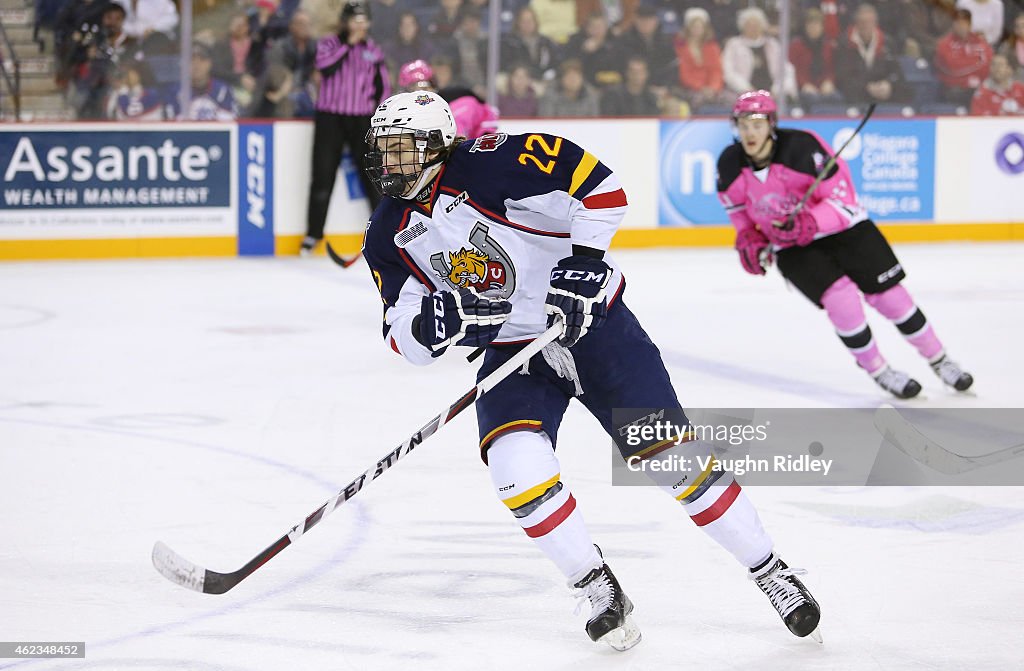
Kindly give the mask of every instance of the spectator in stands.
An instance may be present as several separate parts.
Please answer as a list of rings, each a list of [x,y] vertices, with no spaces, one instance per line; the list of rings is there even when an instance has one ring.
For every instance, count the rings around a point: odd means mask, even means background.
[[[186,120],[217,121],[229,121],[238,116],[232,89],[224,82],[212,76],[212,54],[210,48],[198,42],[192,46],[191,71],[192,97],[189,106],[180,117]]]
[[[950,29],[955,11],[955,0],[890,0],[878,6],[880,23],[894,40],[890,49],[895,56],[902,55],[918,58],[924,58],[930,62],[933,58],[937,41]]]
[[[680,32],[676,36],[674,44],[678,65],[678,80],[683,92],[683,96],[693,108],[706,104],[724,103],[732,95],[724,93],[721,50],[712,32],[709,13],[702,8],[692,7],[686,11]]]
[[[942,86],[942,96],[945,101],[966,107],[970,104],[974,91],[988,75],[993,52],[985,38],[971,30],[972,16],[970,10],[958,9],[951,31],[939,41],[936,50],[935,67],[938,78]]]
[[[298,10],[292,16],[289,26],[289,32],[287,36],[275,44],[270,56],[271,63],[279,63],[286,67],[291,73],[294,87],[299,88],[306,86],[315,70],[316,44],[312,37],[312,28],[309,15],[304,11]]]
[[[603,87],[620,83],[622,78],[620,72],[621,64],[609,38],[609,30],[608,19],[601,13],[589,15],[582,29],[571,37],[565,49],[567,57],[579,60],[583,65],[585,78],[589,84]]]
[[[1016,17],[1013,23],[1013,32],[1003,43],[1000,48],[1000,53],[1006,56],[1012,68],[1016,71],[1018,78],[1024,78],[1024,12]]]
[[[668,86],[674,84],[676,79],[675,54],[671,38],[662,32],[660,17],[652,5],[640,5],[636,11],[632,27],[620,35],[615,42],[616,52],[625,59],[635,56],[643,57],[647,63],[651,84],[655,86]],[[624,62],[621,67],[626,67]]]
[[[1010,115],[1017,116],[1024,115],[1024,83],[1014,79],[1014,71],[1007,57],[1003,55],[995,55],[992,59],[989,78],[977,89],[972,99],[971,110],[971,115]]]
[[[545,117],[596,117],[599,113],[599,95],[586,83],[582,65],[578,60],[568,59],[559,66],[559,76],[557,84],[549,85],[539,103],[539,115]]]
[[[227,39],[216,40],[212,45],[213,63],[212,73],[214,77],[223,81],[234,87],[243,87],[243,76],[253,80],[247,68],[248,59],[252,43],[252,39],[249,32],[249,24],[248,17],[244,14],[237,14],[231,17],[228,27]],[[251,86],[256,82],[250,81]]]
[[[293,86],[293,72],[281,63],[269,63],[257,98],[248,115],[254,118],[292,118],[294,109],[294,104],[290,96]]]
[[[957,0],[956,5],[957,9],[966,9],[971,12],[972,20],[972,31],[979,33],[983,36],[990,46],[995,47],[1003,38],[1005,12],[1003,0]]]
[[[73,78],[76,70],[89,60],[89,48],[93,47],[102,29],[102,18],[109,0],[79,0],[75,2],[68,2],[57,16],[55,32],[56,52],[58,62],[57,73],[58,84],[63,87]]]
[[[778,40],[768,35],[768,21],[765,12],[755,6],[738,11],[737,24],[741,34],[726,41],[722,55],[723,78],[726,86],[736,95],[747,91],[760,89],[769,90],[778,95],[796,96],[795,76],[791,63],[783,63],[781,46]]]
[[[441,53],[436,55],[431,59],[430,63],[433,73],[433,81],[437,90],[447,89],[453,87],[465,88],[463,83],[457,79],[455,68],[455,62],[449,55]]]
[[[635,55],[628,58],[624,83],[606,91],[602,94],[600,108],[602,115],[619,117],[632,116],[644,116],[651,117],[660,115],[659,97],[649,84],[649,73],[646,59],[639,55]]]
[[[534,16],[541,33],[558,45],[564,45],[580,26],[580,18],[577,14],[577,0],[530,0],[529,5],[535,13]]]
[[[796,36],[791,42],[789,54],[794,67],[801,98],[806,104],[827,100],[837,100],[838,96],[835,85],[835,75],[833,58],[836,45],[835,41],[824,34],[824,17],[820,10],[812,8],[805,12],[802,33]]]
[[[846,101],[853,103],[897,103],[904,100],[906,93],[898,63],[887,49],[883,32],[879,29],[877,12],[872,4],[862,4],[856,9],[853,25],[850,29],[845,42],[835,54],[837,84]]]
[[[536,79],[550,79],[554,77],[554,69],[557,65],[557,50],[552,40],[540,33],[537,15],[530,6],[526,5],[518,11],[511,31],[502,37],[501,52],[501,62],[510,64],[515,63],[528,63],[531,67],[531,76]]]
[[[483,94],[486,81],[487,55],[487,39],[481,32],[481,16],[478,10],[472,7],[468,7],[463,10],[459,25],[452,37],[453,48],[457,57],[459,76],[465,84],[471,88],[479,95]]]
[[[249,15],[249,31],[252,41],[249,51],[246,66],[249,73],[258,78],[262,77],[267,66],[267,56],[278,40],[284,38],[289,32],[289,22],[280,8],[277,0],[256,0],[255,9]]]
[[[462,0],[439,0],[439,7],[429,22],[428,32],[437,39],[446,39],[451,37],[457,28],[461,17],[462,5]]]
[[[124,31],[124,22],[127,14],[121,4],[111,3],[106,7],[102,16],[102,38],[100,42],[100,50],[115,66],[126,59],[133,59],[137,56],[138,46],[137,42]]]
[[[167,53],[177,50],[178,46],[174,41],[175,31],[179,21],[178,12],[173,0],[117,0],[124,6],[126,13],[124,28],[125,32],[139,43],[146,54]]]
[[[371,10],[374,18],[372,33],[377,42],[383,44],[392,40],[398,33],[400,18],[406,3],[395,0],[371,0]]]
[[[507,79],[507,92],[499,95],[498,106],[502,116],[506,117],[532,118],[538,116],[538,100],[535,83],[531,74],[531,66],[524,64],[517,64],[512,66]]]
[[[145,61],[138,61],[130,59],[121,64],[121,84],[114,97],[113,113],[109,116],[117,120],[146,121],[158,121],[164,119],[164,105],[153,75]]]
[[[420,23],[416,15],[411,12],[403,12],[400,17],[398,33],[391,42],[387,43],[384,49],[391,70],[395,72],[400,68],[401,64],[417,60],[424,60],[429,61],[435,52],[432,42],[421,35]]]

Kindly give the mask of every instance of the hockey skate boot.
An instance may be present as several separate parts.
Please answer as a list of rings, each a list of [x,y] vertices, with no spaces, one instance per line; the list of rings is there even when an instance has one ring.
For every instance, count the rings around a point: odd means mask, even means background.
[[[973,383],[973,376],[969,373],[965,371],[956,363],[944,355],[941,358],[931,364],[932,369],[942,382],[958,391],[965,391],[970,388]]]
[[[803,569],[791,569],[773,552],[760,568],[749,570],[749,576],[766,595],[790,631],[798,637],[812,636],[816,641],[821,642],[821,635],[817,630],[820,619],[820,607],[803,584],[796,576],[807,572]]]
[[[577,615],[588,600],[592,610],[585,628],[589,636],[594,642],[606,642],[617,651],[626,651],[641,641],[641,632],[633,621],[631,615],[633,604],[623,592],[617,580],[607,564],[602,562],[602,566],[591,569],[581,580],[569,585],[575,590],[574,595],[580,598],[576,611]]]
[[[311,236],[305,236],[301,243],[300,252],[300,256],[305,257],[311,256],[316,246],[320,241],[320,240]]]
[[[919,394],[922,388],[920,384],[906,373],[895,370],[888,366],[872,376],[878,385],[898,398],[905,399],[913,398]]]

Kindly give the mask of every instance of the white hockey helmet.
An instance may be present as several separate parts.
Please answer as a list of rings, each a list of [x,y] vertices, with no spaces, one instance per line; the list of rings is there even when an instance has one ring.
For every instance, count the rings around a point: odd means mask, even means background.
[[[426,91],[396,93],[381,103],[371,117],[371,127],[365,139],[371,150],[366,155],[366,171],[368,176],[382,194],[407,199],[414,199],[437,175],[456,137],[456,124],[448,103],[435,93]]]

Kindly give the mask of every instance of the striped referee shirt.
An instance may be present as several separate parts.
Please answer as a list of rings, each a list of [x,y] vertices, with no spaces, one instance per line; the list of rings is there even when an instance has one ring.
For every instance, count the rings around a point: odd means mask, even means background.
[[[330,35],[321,39],[317,44],[316,67],[323,75],[316,107],[318,111],[351,116],[370,116],[382,100],[390,96],[390,82],[383,54],[379,47],[370,39],[351,45],[342,42],[337,35]]]

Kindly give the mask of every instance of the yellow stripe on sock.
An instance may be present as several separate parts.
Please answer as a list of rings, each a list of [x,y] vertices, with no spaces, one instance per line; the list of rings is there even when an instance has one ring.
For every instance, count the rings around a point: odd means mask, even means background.
[[[582,159],[576,168],[571,179],[571,184],[568,193],[572,196],[591,174],[598,162],[597,158],[588,152],[584,152]]]
[[[502,425],[489,432],[480,443],[481,448],[488,445],[497,435],[509,429],[520,426],[525,427],[541,427],[542,422],[538,420],[516,420]]]
[[[713,457],[709,461],[708,465],[704,470],[697,478],[693,484],[682,493],[675,498],[680,501],[684,499],[694,492],[708,476],[717,463],[716,459]]]
[[[516,509],[537,498],[558,482],[560,477],[560,472],[547,481],[533,487],[522,493],[507,499],[503,499],[503,503],[510,509]]]

